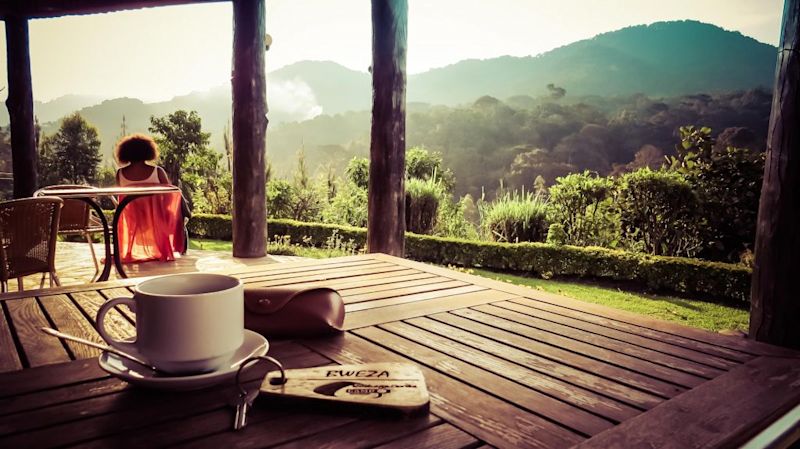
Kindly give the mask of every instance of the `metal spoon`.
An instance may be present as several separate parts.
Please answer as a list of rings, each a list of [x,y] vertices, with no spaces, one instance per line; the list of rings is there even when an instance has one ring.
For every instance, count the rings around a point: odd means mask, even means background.
[[[149,364],[131,355],[121,351],[108,345],[98,343],[79,337],[63,333],[48,327],[42,327],[40,330],[49,335],[83,344],[92,347],[117,355],[141,365],[159,374],[168,374]]]

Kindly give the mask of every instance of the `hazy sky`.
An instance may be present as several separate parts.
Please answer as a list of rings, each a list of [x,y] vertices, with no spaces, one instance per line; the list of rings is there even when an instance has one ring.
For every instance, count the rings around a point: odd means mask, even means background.
[[[161,100],[226,83],[230,77],[232,34],[232,14],[229,2],[158,8],[106,14],[34,20],[30,25],[34,98],[45,101],[70,93],[96,95],[104,97],[132,96],[148,101]],[[774,45],[778,43],[783,2],[777,0],[409,0],[408,71],[416,73],[469,58],[488,58],[507,54],[516,56],[535,55],[562,45],[627,26],[665,20],[692,19],[712,23]],[[371,59],[370,0],[267,0],[267,30],[275,40],[267,56],[267,71],[273,70],[300,60],[332,60],[353,69],[366,71]],[[2,29],[0,84],[5,85],[5,33]]]

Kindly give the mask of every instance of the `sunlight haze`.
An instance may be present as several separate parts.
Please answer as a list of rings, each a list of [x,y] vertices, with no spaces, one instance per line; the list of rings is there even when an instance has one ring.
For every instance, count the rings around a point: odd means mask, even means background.
[[[46,101],[68,94],[81,94],[109,98],[128,96],[148,101],[158,101],[228,83],[230,76],[232,36],[232,14],[229,2],[148,9],[96,15],[33,20],[30,24],[33,86],[35,100]],[[639,0],[571,0],[549,1],[527,0],[409,0],[408,72],[417,73],[454,63],[464,59],[535,55],[569,43],[628,26],[667,20],[691,19],[711,23],[773,45],[778,43],[783,2],[779,0],[672,0],[665,2],[643,2]],[[355,70],[366,71],[371,61],[370,1],[365,0],[267,0],[267,29],[275,41],[266,58],[268,72],[301,60],[330,60]],[[5,67],[5,45],[1,45],[0,56]],[[1,86],[6,84],[6,73],[2,70]]]

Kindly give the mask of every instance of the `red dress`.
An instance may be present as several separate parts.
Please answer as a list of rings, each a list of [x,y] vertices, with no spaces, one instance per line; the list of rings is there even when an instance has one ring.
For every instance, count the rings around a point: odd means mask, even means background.
[[[181,195],[179,191],[174,193],[159,194],[138,198],[129,203],[122,212],[118,224],[118,236],[120,256],[123,263],[142,262],[154,260],[165,261],[173,261],[184,246],[183,219],[181,211]],[[156,167],[150,177],[143,180],[137,181],[126,179],[120,170],[119,174],[120,186],[125,187],[134,186],[138,187],[160,185]],[[119,202],[125,197],[120,196]]]

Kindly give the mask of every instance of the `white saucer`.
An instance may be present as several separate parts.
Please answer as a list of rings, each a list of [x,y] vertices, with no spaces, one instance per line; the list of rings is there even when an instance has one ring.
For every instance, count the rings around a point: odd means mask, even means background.
[[[208,373],[183,376],[171,376],[155,372],[143,366],[113,354],[103,351],[98,360],[100,368],[113,376],[135,385],[149,388],[175,390],[194,390],[208,387],[225,382],[234,378],[241,362],[250,357],[266,355],[269,348],[269,343],[263,336],[255,332],[245,329],[243,343],[220,370]]]

